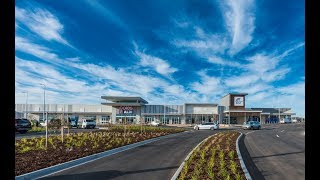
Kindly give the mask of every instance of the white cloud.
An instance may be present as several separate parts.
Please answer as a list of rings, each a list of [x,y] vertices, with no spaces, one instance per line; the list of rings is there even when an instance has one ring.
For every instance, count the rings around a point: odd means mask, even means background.
[[[216,64],[217,64],[233,67],[240,67],[241,65],[240,63],[233,61],[221,58],[222,57],[215,56],[211,56],[209,57],[208,58],[208,62]]]
[[[54,40],[59,42],[70,46],[69,44],[61,35],[63,32],[64,28],[63,26],[60,22],[58,18],[48,11],[44,9],[37,8],[31,9],[24,9],[17,7],[15,7],[15,16],[16,20],[22,23],[35,33],[39,35],[43,38],[47,40]]]
[[[277,107],[284,108],[292,108],[292,111],[296,113],[297,116],[301,116],[304,117],[305,115],[305,83],[303,82],[298,82],[296,83],[287,85],[287,86],[280,87],[276,88],[271,86],[265,90],[257,93],[248,95],[246,99],[247,103],[247,107],[270,107],[279,108]]]
[[[15,49],[21,51],[35,56],[44,60],[55,60],[57,59],[57,55],[53,53],[50,52],[50,49],[47,48],[30,42],[30,41],[24,38],[17,36],[15,38]]]
[[[126,28],[126,24],[120,19],[120,17],[113,13],[110,9],[106,7],[98,1],[86,0],[83,1],[96,10],[94,11],[97,12],[101,15],[106,19],[109,21],[113,22],[114,24],[118,25],[123,28]]]
[[[227,49],[228,45],[227,39],[220,35],[214,35],[207,33],[204,32],[200,27],[196,26],[195,27],[195,33],[197,37],[196,39],[189,40],[179,39],[175,39],[171,41],[171,43],[178,47],[187,48],[188,48],[193,51],[197,52],[198,55],[202,57],[204,55],[208,56],[210,53],[210,55],[214,53],[224,53],[225,49]]]
[[[209,96],[214,96],[222,93],[223,91],[224,90],[222,84],[221,86],[221,82],[220,78],[209,76],[204,72],[206,71],[201,71],[198,73],[200,77],[200,81],[199,82],[195,82],[191,84],[192,89],[198,92],[202,95]]]
[[[265,92],[272,88],[273,87],[265,83],[261,83],[257,82],[258,83],[254,83],[246,86],[243,86],[239,88],[237,88],[238,91],[247,93],[251,95],[254,94],[258,93]]]
[[[177,71],[179,69],[170,66],[170,65],[167,61],[157,57],[146,54],[142,52],[136,50],[135,53],[139,58],[140,60],[139,66],[140,65],[144,67],[149,67],[153,68],[156,72],[165,76],[167,76]]]
[[[303,82],[298,82],[300,83],[293,84],[283,87],[279,88],[278,90],[280,93],[292,95],[303,96],[304,98],[305,94],[305,83]]]
[[[53,66],[43,63],[25,60],[16,57],[16,71],[15,75],[16,85],[16,103],[21,103],[21,101],[25,101],[23,97],[19,97],[19,92],[24,91],[29,91],[30,103],[41,103],[43,97],[42,96],[43,89],[40,83],[46,84],[46,98],[48,98],[48,103],[99,103],[101,94],[104,93],[104,89],[110,85],[106,83],[102,84],[97,83],[89,86],[89,84],[83,80],[77,80],[72,77],[64,75],[55,69]]]
[[[254,1],[252,0],[236,0],[238,1],[231,0],[227,0],[225,4],[225,1],[221,2],[221,5],[225,20],[227,28],[232,38],[232,46],[229,52],[230,55],[233,55],[237,53],[247,46],[251,41],[252,39],[252,33],[254,32],[255,26],[254,24],[255,18],[253,11],[254,9]]]
[[[283,79],[284,77],[285,79],[286,74],[290,72],[291,69],[289,68],[282,67],[280,68],[276,68],[278,69],[274,70],[264,73],[262,77],[260,78],[263,80],[269,82],[271,82]]]
[[[244,75],[237,76],[233,76],[226,79],[225,82],[228,87],[241,87],[246,86],[255,82],[259,79],[259,76],[258,76],[254,74],[242,74]]]

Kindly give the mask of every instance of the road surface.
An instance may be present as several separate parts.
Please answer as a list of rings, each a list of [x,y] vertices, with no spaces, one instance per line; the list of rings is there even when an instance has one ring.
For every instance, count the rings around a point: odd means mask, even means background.
[[[263,125],[261,130],[248,131],[240,130],[246,134],[244,138],[244,143],[250,156],[249,161],[245,163],[253,179],[280,180],[305,179],[305,127],[304,123],[295,123],[293,124],[281,124]],[[243,150],[241,152],[246,160],[247,159],[246,154]]]

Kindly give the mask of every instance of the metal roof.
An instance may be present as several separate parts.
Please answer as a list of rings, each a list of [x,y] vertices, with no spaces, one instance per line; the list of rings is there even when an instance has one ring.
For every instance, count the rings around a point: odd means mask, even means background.
[[[280,113],[283,113],[288,111],[292,109],[290,108],[252,108],[250,109],[257,110],[262,110],[263,113],[279,113],[279,109],[280,109]]]
[[[245,96],[249,94],[247,93],[242,93],[233,92],[229,93],[223,96],[222,98],[228,95],[244,95]]]
[[[214,103],[183,103],[186,105],[205,105],[218,106],[218,104]]]
[[[123,96],[101,96],[101,98],[107,100],[117,103],[121,102],[125,102],[138,101],[138,100],[143,103],[146,104],[148,104],[148,102],[142,98],[141,97],[137,97]]]

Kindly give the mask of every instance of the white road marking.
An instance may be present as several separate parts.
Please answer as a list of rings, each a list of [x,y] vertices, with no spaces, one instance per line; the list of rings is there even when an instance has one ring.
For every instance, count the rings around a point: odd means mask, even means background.
[[[257,132],[255,131],[249,131],[251,132],[247,132],[246,135],[251,134],[249,133]]]
[[[276,134],[277,138],[278,137],[280,136]]]
[[[284,130],[281,130],[282,133]]]

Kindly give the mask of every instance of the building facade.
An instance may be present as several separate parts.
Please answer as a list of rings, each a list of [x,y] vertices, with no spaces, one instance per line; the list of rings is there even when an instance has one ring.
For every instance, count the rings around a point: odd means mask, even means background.
[[[49,120],[55,118],[76,120],[81,123],[83,119],[91,119],[96,120],[97,124],[104,124],[108,123],[117,124],[123,123],[132,124],[147,124],[153,121],[159,122],[163,124],[198,124],[204,122],[218,122],[221,124],[241,124],[246,121],[253,120],[260,121],[261,123],[278,122],[280,118],[289,117],[296,114],[289,108],[246,108],[245,101],[247,93],[230,93],[222,97],[219,104],[209,103],[187,103],[180,105],[149,105],[147,101],[140,97],[108,96],[104,96],[100,97],[106,102],[102,102],[101,105],[62,104],[47,104],[44,109],[44,104],[16,104],[16,112],[27,114],[28,119],[42,120],[44,116]]]

